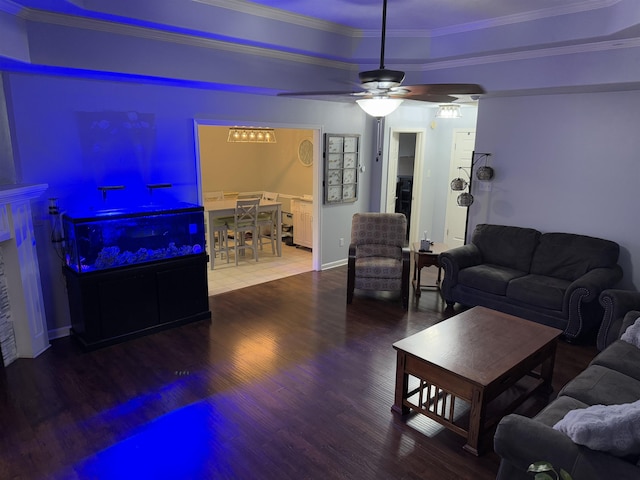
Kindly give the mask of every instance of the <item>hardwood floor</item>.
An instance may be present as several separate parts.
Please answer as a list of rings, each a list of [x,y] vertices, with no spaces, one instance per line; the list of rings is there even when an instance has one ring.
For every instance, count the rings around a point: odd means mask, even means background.
[[[418,301],[412,297],[409,312],[403,310],[394,295],[356,294],[352,305],[346,306],[346,267],[320,272],[310,272],[210,297],[213,320],[199,322],[84,354],[69,338],[56,340],[50,349],[35,360],[21,359],[0,371],[0,479],[428,479],[495,479],[499,460],[493,452],[476,458],[463,450],[464,439],[429,420],[410,415],[405,420],[392,413],[396,356],[391,344],[459,312],[446,310],[436,291],[424,291]],[[584,367],[596,352],[595,348],[560,343],[554,377],[555,391]],[[545,399],[536,399],[522,408],[530,415],[540,408]]]

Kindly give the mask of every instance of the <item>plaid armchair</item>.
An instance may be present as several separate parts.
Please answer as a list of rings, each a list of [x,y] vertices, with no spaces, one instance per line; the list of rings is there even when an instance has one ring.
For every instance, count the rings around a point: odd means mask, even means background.
[[[352,219],[352,230],[348,261],[347,303],[352,304],[354,289],[377,290],[388,291],[401,290],[403,308],[408,309],[409,291],[410,255],[406,240],[407,230],[407,221],[404,214],[394,213],[356,213]]]

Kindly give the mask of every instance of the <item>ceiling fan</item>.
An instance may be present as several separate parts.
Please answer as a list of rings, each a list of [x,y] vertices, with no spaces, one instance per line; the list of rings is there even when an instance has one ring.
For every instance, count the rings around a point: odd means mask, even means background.
[[[327,91],[305,92],[287,92],[279,93],[280,96],[313,96],[330,95],[334,96],[345,95],[357,97],[356,101],[365,112],[376,117],[384,117],[396,109],[404,99],[440,103],[450,103],[458,99],[457,95],[479,95],[486,92],[479,84],[436,84],[402,85],[405,73],[401,71],[385,69],[384,62],[387,0],[383,0],[382,24],[380,58],[380,67],[375,70],[359,72],[361,91]]]

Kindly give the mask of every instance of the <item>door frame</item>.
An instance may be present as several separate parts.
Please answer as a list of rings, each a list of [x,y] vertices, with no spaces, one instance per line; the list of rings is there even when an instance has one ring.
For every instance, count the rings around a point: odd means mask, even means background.
[[[312,190],[313,199],[312,206],[313,213],[312,224],[312,271],[320,271],[322,267],[320,262],[322,245],[320,240],[321,222],[321,208],[323,191],[320,183],[323,177],[322,165],[323,151],[323,127],[316,125],[288,124],[275,123],[267,124],[261,122],[249,121],[243,122],[239,121],[229,122],[229,121],[194,118],[193,122],[196,165],[196,180],[199,198],[202,203],[202,189],[201,166],[199,142],[198,126],[231,127],[239,124],[254,125],[258,127],[271,127],[277,129],[308,130],[313,131],[313,163],[311,167],[313,171]]]
[[[420,235],[420,221],[422,214],[422,197],[423,193],[422,184],[423,174],[426,154],[425,148],[427,128],[396,127],[390,128],[388,138],[389,138],[387,154],[387,172],[386,191],[384,197],[384,202],[381,206],[383,211],[388,213],[395,212],[396,181],[399,156],[399,142],[401,133],[412,133],[416,134],[416,140],[415,145],[412,195],[411,200],[411,218],[409,228],[409,244],[419,241]]]

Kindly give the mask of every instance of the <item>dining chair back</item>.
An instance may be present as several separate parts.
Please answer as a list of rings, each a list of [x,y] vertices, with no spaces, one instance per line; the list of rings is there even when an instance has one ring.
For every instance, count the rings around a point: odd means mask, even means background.
[[[233,230],[234,240],[234,252],[236,265],[238,265],[239,256],[240,252],[244,252],[248,249],[251,249],[256,262],[258,261],[258,215],[259,199],[252,199],[242,200],[238,199],[236,203],[235,213],[233,223],[228,225],[229,230]]]
[[[224,192],[222,191],[206,191],[208,192],[204,192],[204,202],[211,201],[225,200]]]

